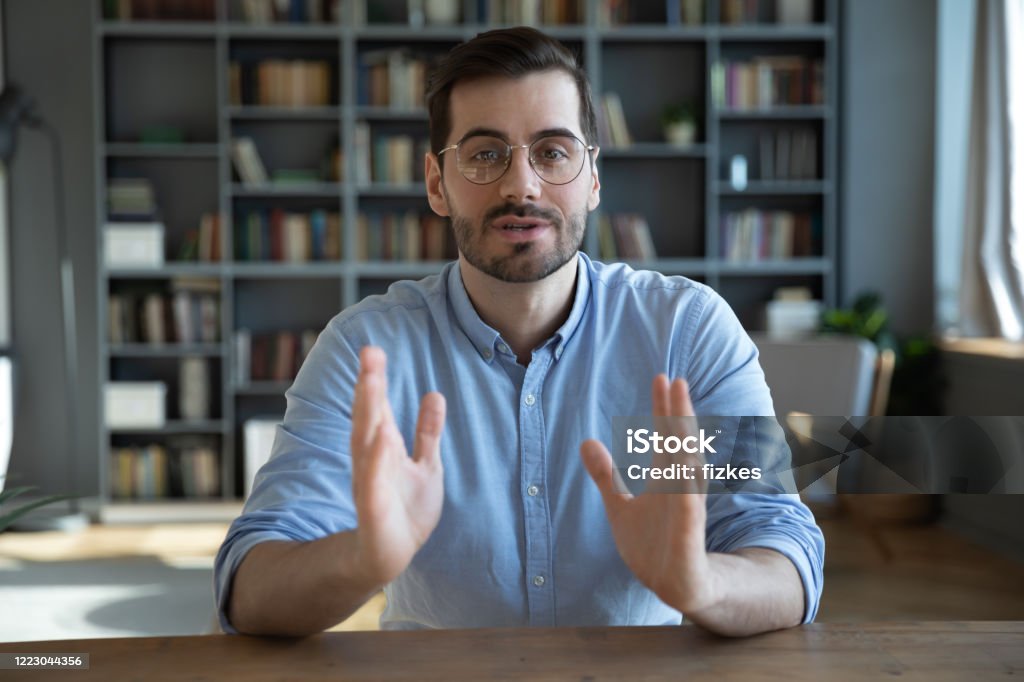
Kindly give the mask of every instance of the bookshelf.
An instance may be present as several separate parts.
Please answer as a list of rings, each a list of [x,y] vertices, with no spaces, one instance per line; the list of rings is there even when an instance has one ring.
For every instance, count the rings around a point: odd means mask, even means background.
[[[775,19],[792,0],[714,0],[517,2],[513,0],[313,0],[278,2],[270,0],[96,0],[95,25],[97,222],[101,236],[109,220],[108,193],[116,178],[149,180],[158,210],[144,219],[163,224],[163,263],[111,266],[98,246],[98,299],[167,300],[163,343],[148,341],[144,310],[136,334],[113,341],[109,306],[100,305],[101,402],[108,382],[161,381],[167,385],[166,422],[156,427],[100,429],[101,489],[112,500],[115,450],[165,448],[157,462],[205,447],[215,456],[216,486],[203,481],[203,499],[237,501],[243,489],[243,425],[248,419],[284,414],[284,395],[303,344],[303,332],[320,329],[335,313],[398,279],[432,275],[454,253],[450,238],[431,221],[419,167],[427,130],[426,112],[410,99],[430,61],[464,39],[537,10],[539,26],[581,54],[599,107],[604,93],[618,93],[631,144],[601,143],[602,205],[589,224],[583,248],[598,259],[616,252],[656,255],[629,263],[706,282],[726,297],[748,329],[763,329],[763,307],[779,286],[805,286],[828,305],[836,303],[837,193],[838,0],[809,0],[810,22],[783,25]],[[179,342],[174,297],[192,282],[216,301],[206,307],[207,335]],[[667,107],[684,103],[697,110],[696,136],[689,144],[666,144],[660,118]],[[182,416],[184,365],[204,365],[208,407],[190,420]],[[234,146],[239,138],[251,139],[266,172],[266,181],[243,177]],[[647,231],[648,249],[617,249],[615,228],[602,238],[601,223]],[[246,16],[275,7],[320,15],[320,21],[248,21]],[[116,487],[127,507],[153,503],[130,493],[120,477]],[[157,497],[182,497],[182,481],[168,480]],[[747,160],[743,183],[732,176],[734,156]],[[294,356],[273,360],[280,346]],[[136,12],[131,19],[116,17],[127,8]],[[266,365],[254,374],[254,354]]]

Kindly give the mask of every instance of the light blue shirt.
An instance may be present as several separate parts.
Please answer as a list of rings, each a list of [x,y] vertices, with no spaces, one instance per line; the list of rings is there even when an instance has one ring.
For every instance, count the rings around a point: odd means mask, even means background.
[[[447,400],[447,418],[441,449],[444,468],[444,502],[439,525],[405,571],[386,587],[387,607],[381,618],[382,629],[503,626],[656,625],[681,623],[681,615],[637,580],[616,549],[599,492],[582,465],[578,446],[589,437],[611,443],[612,416],[651,414],[650,381],[659,373],[687,379],[697,415],[772,415],[772,402],[753,344],[726,303],[711,288],[684,278],[594,262],[580,253],[574,302],[567,320],[551,338],[533,351],[529,366],[520,366],[500,334],[481,320],[467,296],[457,262],[419,282],[398,282],[384,296],[372,296],[338,314],[326,327],[287,394],[287,410],[269,461],[259,472],[242,514],[232,525],[216,560],[216,593],[223,627],[233,632],[225,613],[232,576],[249,549],[267,540],[309,541],[358,526],[351,491],[351,408],[360,348],[372,343],[387,353],[389,395],[396,421],[407,443],[411,444],[421,395],[439,390]],[[822,589],[823,537],[808,509],[792,494],[741,494],[708,495],[707,550],[725,552],[750,547],[772,548],[789,558],[799,572],[805,591],[805,623],[814,619]]]

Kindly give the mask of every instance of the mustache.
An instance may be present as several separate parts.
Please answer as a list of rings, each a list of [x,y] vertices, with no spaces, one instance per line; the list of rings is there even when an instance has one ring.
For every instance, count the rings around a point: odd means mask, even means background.
[[[531,204],[516,204],[511,202],[507,202],[503,204],[492,208],[487,211],[484,216],[484,222],[489,223],[500,217],[507,215],[514,215],[517,217],[527,217],[538,218],[550,222],[553,226],[560,227],[562,223],[560,217],[555,211],[541,208]]]

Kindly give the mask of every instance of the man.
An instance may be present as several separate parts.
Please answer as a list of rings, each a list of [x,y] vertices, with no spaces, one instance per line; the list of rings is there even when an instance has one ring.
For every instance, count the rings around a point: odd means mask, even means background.
[[[792,495],[619,494],[613,484],[614,466],[604,444],[610,441],[613,415],[770,415],[771,400],[751,342],[726,304],[711,289],[685,279],[596,263],[579,253],[587,213],[599,205],[595,117],[586,77],[564,47],[535,30],[519,28],[486,33],[454,49],[433,74],[428,94],[432,149],[425,161],[429,202],[434,211],[451,219],[459,250],[459,261],[420,283],[404,282],[341,313],[328,324],[287,395],[288,408],[269,463],[261,470],[243,514],[233,525],[217,558],[217,593],[223,627],[247,633],[299,635],[317,632],[342,621],[382,587],[388,595],[383,628],[679,623],[684,617],[719,634],[743,635],[812,621],[820,597],[823,539],[807,509]]]

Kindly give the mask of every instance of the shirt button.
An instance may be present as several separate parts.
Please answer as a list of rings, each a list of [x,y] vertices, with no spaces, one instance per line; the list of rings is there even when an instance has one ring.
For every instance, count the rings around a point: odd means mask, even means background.
[[[543,575],[538,575],[533,578],[533,584],[538,587],[542,587],[545,583],[545,579]]]
[[[527,494],[532,497],[535,497],[539,492],[539,487],[535,485],[530,485],[527,490]]]
[[[536,400],[534,394],[528,394],[525,398],[525,402],[527,406],[532,406],[535,404]]]
[[[492,356],[492,352],[489,350],[484,350],[482,354],[484,358],[489,360]]]
[[[508,354],[510,352],[508,346],[501,342],[498,346],[498,351],[504,354]]]

